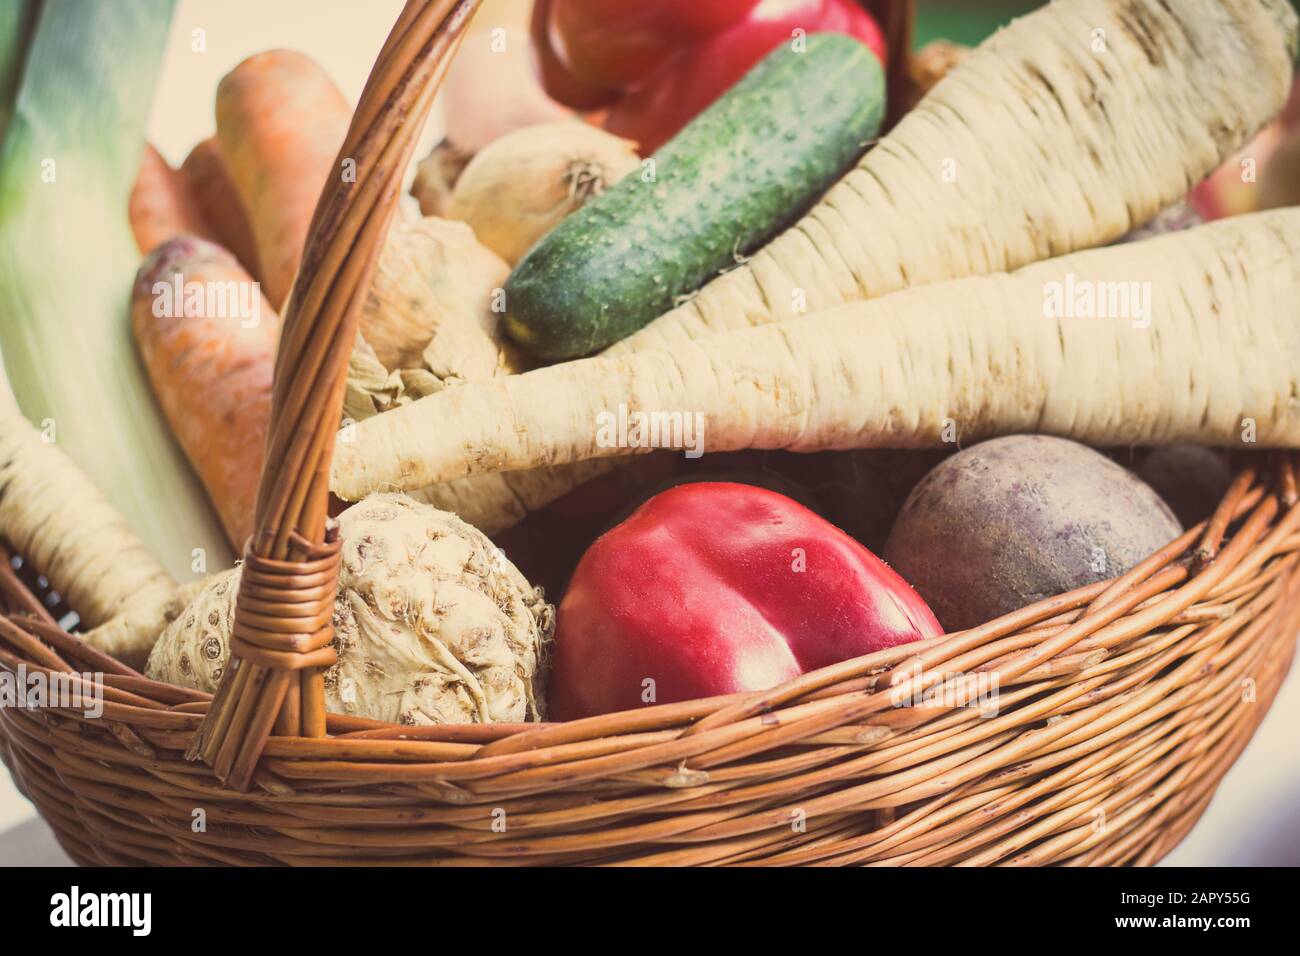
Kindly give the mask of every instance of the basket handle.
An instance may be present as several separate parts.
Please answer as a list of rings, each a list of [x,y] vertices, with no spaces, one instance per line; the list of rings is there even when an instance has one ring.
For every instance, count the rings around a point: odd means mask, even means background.
[[[231,643],[231,662],[186,755],[206,762],[230,788],[247,790],[269,735],[316,737],[325,736],[324,670],[336,661],[331,622],[341,558],[336,526],[328,521],[329,471],[360,310],[398,202],[403,176],[448,63],[481,0],[408,0],[372,69],[331,176],[316,207],[303,260],[290,297],[277,354],[266,455],[257,498],[256,534],[247,545]]]
[[[328,521],[329,471],[360,309],[398,202],[403,176],[443,75],[480,0],[408,0],[373,67],[336,162],[336,169],[317,203],[303,260],[292,290],[277,354],[266,456],[257,499],[256,534],[246,546],[231,643],[231,662],[185,756],[207,762],[219,779],[235,790],[248,790],[269,736],[325,737],[324,671],[336,661],[331,624],[342,548],[334,525]],[[859,0],[882,24],[888,43],[891,116],[905,86],[915,0]]]

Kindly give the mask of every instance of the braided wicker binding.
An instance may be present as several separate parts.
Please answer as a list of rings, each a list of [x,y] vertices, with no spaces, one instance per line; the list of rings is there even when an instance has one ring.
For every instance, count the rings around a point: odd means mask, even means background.
[[[102,717],[90,718],[78,707],[0,708],[0,754],[74,859],[84,864],[1039,864],[1150,864],[1168,852],[1191,828],[1265,714],[1290,664],[1300,620],[1300,455],[1252,455],[1213,516],[1119,578],[1046,600],[978,628],[896,648],[812,672],[771,691],[657,706],[562,724],[405,727],[323,713],[318,685],[338,548],[327,536],[322,478],[339,406],[339,373],[350,347],[356,297],[370,271],[417,124],[473,1],[409,3],[375,67],[342,155],[357,159],[356,183],[333,183],[322,200],[280,351],[269,458],[237,616],[238,665],[230,668],[217,697],[152,681],[63,631],[6,561],[0,562],[0,668],[63,678],[103,700]],[[990,686],[997,689],[995,714],[972,706]],[[212,765],[186,760],[188,749]]]

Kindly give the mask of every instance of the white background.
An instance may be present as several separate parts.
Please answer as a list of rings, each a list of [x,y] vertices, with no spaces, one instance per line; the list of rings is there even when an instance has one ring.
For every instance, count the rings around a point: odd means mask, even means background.
[[[195,143],[214,132],[213,101],[218,80],[245,56],[272,47],[289,47],[307,53],[324,66],[347,97],[355,103],[374,58],[401,6],[400,0],[180,0],[149,126],[151,140],[171,163],[178,165]],[[1296,743],[1300,719],[1300,674],[1293,672],[1258,735],[1225,780],[1203,820],[1165,863],[1192,866],[1300,865],[1300,750]],[[0,769],[0,865],[67,863],[46,826],[34,817],[33,807],[16,792],[6,772]],[[192,51],[195,29],[204,30],[205,52]]]

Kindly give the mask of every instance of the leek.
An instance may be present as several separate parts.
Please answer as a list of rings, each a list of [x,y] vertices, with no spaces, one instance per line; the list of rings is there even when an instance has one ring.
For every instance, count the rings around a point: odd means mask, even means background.
[[[37,8],[35,0],[7,0],[0,4],[0,142],[4,136],[21,72],[25,52]]]
[[[127,204],[143,142],[144,127],[169,27],[173,0],[44,0],[37,8],[0,155],[0,350],[24,415],[94,480],[110,504],[178,582],[227,566],[233,557],[204,493],[166,427],[132,343],[128,313],[134,272],[139,261],[127,222]]]

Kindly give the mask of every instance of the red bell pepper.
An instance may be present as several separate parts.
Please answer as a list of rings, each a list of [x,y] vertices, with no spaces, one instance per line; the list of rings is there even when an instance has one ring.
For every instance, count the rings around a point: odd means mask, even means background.
[[[558,59],[585,82],[606,90],[624,90],[646,79],[681,47],[700,40],[743,19],[759,0],[557,0],[541,0],[549,9],[546,33]]]
[[[772,50],[802,33],[835,32],[855,36],[885,60],[885,41],[877,23],[856,0],[620,0],[537,0],[534,7],[533,36],[544,87],[551,96],[578,110],[610,106],[606,128],[638,142],[644,155],[655,151]]]
[[[559,610],[549,701],[553,719],[566,720],[649,705],[769,688],[807,671],[943,632],[929,608],[903,579],[853,538],[786,496],[750,485],[706,482],[680,486],[661,493],[592,544],[577,567]]]

